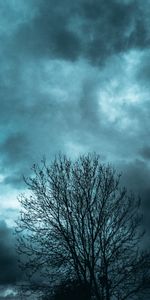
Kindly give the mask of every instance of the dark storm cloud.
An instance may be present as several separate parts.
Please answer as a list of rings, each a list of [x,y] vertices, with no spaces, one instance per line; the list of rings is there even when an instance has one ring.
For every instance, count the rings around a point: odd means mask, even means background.
[[[8,132],[6,138],[0,145],[0,150],[2,163],[1,166],[1,170],[5,175],[5,177],[3,181],[3,184],[9,184],[13,185],[17,187],[22,187],[23,181],[22,179],[23,175],[23,171],[25,171],[25,166],[25,162],[30,161],[31,157],[31,155],[29,155],[29,149],[28,144],[27,135],[22,132],[23,133],[16,133],[18,132],[10,134]],[[22,169],[23,164],[24,166]]]
[[[48,153],[50,157],[59,150],[73,154],[75,152],[96,150],[98,152],[109,153],[112,160],[117,156],[113,153],[120,151],[119,156],[125,155],[133,157],[141,147],[145,147],[145,138],[139,148],[139,139],[148,128],[148,117],[149,103],[145,104],[143,109],[142,104],[129,105],[121,104],[115,99],[123,96],[128,89],[129,82],[121,79],[130,76],[130,71],[126,74],[123,70],[131,63],[122,61],[122,56],[132,50],[146,52],[149,41],[149,20],[148,15],[149,7],[148,2],[115,0],[103,1],[62,1],[44,1],[40,0],[24,1],[16,0],[12,3],[6,0],[6,4],[0,4],[6,11],[8,15],[8,20],[4,19],[2,29],[1,61],[0,104],[0,111],[1,141],[0,145],[1,161],[1,172],[6,175],[2,183],[19,188],[22,173],[27,173],[32,163],[40,159],[43,154]],[[145,72],[148,60],[145,56],[145,70],[141,63],[137,75],[137,81],[142,85],[140,74],[150,74]],[[117,88],[110,84],[113,78],[117,83]],[[109,105],[104,105],[111,97],[113,98]],[[103,90],[106,90],[107,100],[104,96]],[[117,94],[124,87],[122,94]],[[133,135],[135,140],[132,146]],[[104,62],[103,66],[98,64]],[[125,98],[124,103],[129,100]],[[132,136],[130,131],[134,131]]]
[[[146,160],[150,160],[150,146],[146,146],[139,151],[139,152],[142,157]]]
[[[144,214],[144,218],[143,222],[147,233],[148,235],[148,239],[149,241],[150,227],[150,188],[149,184],[150,180],[150,164],[147,164],[147,161],[145,161],[140,158],[134,160],[127,163],[123,162],[121,166],[118,167],[123,171],[122,180],[122,184],[123,184],[127,187],[129,192],[131,191],[133,192],[134,191],[136,197],[141,197],[142,211]]]
[[[6,163],[11,165],[11,164],[13,165],[25,159],[27,159],[27,151],[26,146],[28,142],[26,138],[27,137],[22,134],[24,133],[14,133],[16,134],[12,134],[6,138],[6,139],[2,145],[0,145],[0,151],[5,154],[7,162]]]
[[[85,18],[87,30],[86,36],[87,38],[87,49],[86,54],[89,59],[94,62],[102,60],[113,54],[127,49],[131,45],[128,45],[130,37],[128,33],[133,22],[133,18],[135,18],[136,11],[136,7],[132,4],[125,5],[114,1],[95,1],[94,5],[90,1],[85,3],[83,7],[83,14]],[[92,36],[90,41],[89,36]]]
[[[17,258],[15,250],[15,239],[12,232],[12,229],[8,228],[5,222],[6,221],[0,220],[0,271],[1,269],[0,276],[0,285],[15,284],[20,278],[20,271],[18,270],[17,263]]]
[[[75,32],[71,31],[68,26],[71,14],[74,7],[74,3],[70,5],[68,1],[64,1],[63,6],[61,3],[54,1],[40,1],[36,0],[36,4],[38,8],[37,13],[33,19],[19,27],[16,33],[16,35],[13,41],[15,48],[15,43],[19,48],[21,54],[29,55],[40,58],[38,57],[48,56],[57,57],[68,60],[73,60],[77,59],[80,53],[81,49],[80,40]]]
[[[149,86],[150,72],[149,60],[150,24],[149,18],[150,10],[150,2],[137,0],[103,0],[99,1],[81,0],[72,1],[68,0],[11,0],[0,1],[0,35],[1,39],[0,54],[0,185],[1,194],[0,209],[0,217],[5,219],[12,227],[11,218],[16,220],[17,206],[14,198],[18,195],[20,189],[24,189],[22,174],[30,175],[32,163],[39,162],[43,155],[51,159],[59,150],[72,156],[85,152],[96,151],[123,172],[123,183],[133,190],[141,195],[144,206],[147,210],[147,221],[150,215],[150,191],[149,187],[150,177],[150,145],[149,141],[150,129],[149,125],[150,115]],[[0,269],[4,271],[0,275],[0,285],[12,285],[20,279],[21,275],[17,268],[17,260],[14,246],[15,238],[12,234],[12,229],[8,228],[5,222],[0,222]],[[149,221],[147,223],[150,229]]]
[[[98,0],[92,1],[88,0],[82,1],[79,0],[75,3],[68,1],[64,1],[62,6],[61,1],[36,1],[37,9],[35,15],[26,22],[21,24],[16,31],[13,40],[10,40],[10,45],[14,47],[14,56],[16,46],[19,51],[19,57],[24,55],[38,57],[53,57],[72,61],[76,60],[80,57],[84,57],[90,60],[91,63],[103,63],[105,59],[112,54],[121,52],[131,48],[138,48],[142,49],[149,46],[150,41],[148,17],[149,6],[145,4],[141,5],[140,1],[119,1],[115,0],[103,1],[105,0],[97,1]]]
[[[136,75],[137,79],[142,86],[144,86],[144,87],[149,89],[150,83],[150,58],[149,60],[150,56],[150,49],[147,49],[149,50],[143,52],[141,55],[141,64],[139,68],[138,67]]]
[[[141,197],[145,186],[147,190],[149,186],[150,173],[148,172],[150,171],[149,167],[146,162],[140,159],[136,159],[134,160],[129,162],[125,164],[123,161],[123,164],[124,168],[123,175],[123,179],[129,187],[130,189],[134,190],[138,193],[141,193]]]

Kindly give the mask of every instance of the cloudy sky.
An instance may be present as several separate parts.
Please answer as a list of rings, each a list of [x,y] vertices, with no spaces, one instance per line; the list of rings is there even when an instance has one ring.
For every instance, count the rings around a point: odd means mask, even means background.
[[[20,275],[16,267],[16,257],[14,247],[15,239],[12,233],[15,218],[18,212],[18,205],[17,196],[25,189],[22,179],[22,174],[30,174],[30,169],[33,163],[39,161],[44,154],[50,160],[59,150],[73,157],[81,153],[94,151],[102,155],[103,159],[113,163],[118,169],[124,171],[123,180],[128,187],[141,194],[144,205],[150,211],[149,187],[150,177],[150,54],[150,0],[62,0],[0,0],[0,134],[0,268],[5,270],[0,276],[0,299],[16,298],[15,291],[10,288],[18,279]]]

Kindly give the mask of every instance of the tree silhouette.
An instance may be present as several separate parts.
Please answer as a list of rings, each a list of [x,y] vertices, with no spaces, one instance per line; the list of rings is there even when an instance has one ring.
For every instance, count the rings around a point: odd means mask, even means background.
[[[90,300],[90,296],[89,289],[88,285],[82,284],[80,283],[82,282],[74,281],[66,281],[66,282],[59,286],[55,288],[55,290],[53,293],[53,295],[47,295],[42,298],[44,300],[81,300]]]
[[[40,285],[48,286],[50,290],[52,284],[63,285],[68,279],[73,281],[77,280],[82,285],[88,286],[89,298],[95,297],[98,300],[104,300],[115,299],[122,300],[135,298],[138,294],[146,292],[150,281],[149,266],[149,254],[143,251],[141,245],[143,234],[141,227],[142,221],[142,217],[140,213],[140,200],[135,198],[133,194],[128,194],[125,188],[120,187],[120,177],[110,165],[102,164],[99,156],[95,154],[80,156],[77,160],[73,161],[64,156],[59,155],[49,166],[44,159],[41,166],[37,165],[33,165],[33,176],[25,179],[26,184],[30,191],[29,195],[20,197],[20,202],[22,208],[18,222],[18,228],[22,233],[18,235],[18,251],[21,256],[21,266],[32,282],[37,275]]]

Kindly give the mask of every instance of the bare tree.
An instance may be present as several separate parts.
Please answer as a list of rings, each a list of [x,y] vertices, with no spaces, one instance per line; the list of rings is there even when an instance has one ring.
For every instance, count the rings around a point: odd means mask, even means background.
[[[18,222],[18,229],[24,233],[18,235],[18,250],[22,257],[21,264],[28,275],[32,278],[39,273],[45,279],[40,279],[40,283],[46,286],[51,284],[53,278],[56,284],[64,281],[69,278],[73,280],[77,280],[82,284],[88,284],[90,296],[98,300],[119,299],[117,300],[135,299],[138,294],[145,292],[148,285],[150,276],[149,271],[149,254],[141,250],[143,232],[141,228],[140,200],[135,198],[133,194],[128,194],[125,188],[120,187],[120,177],[113,168],[109,165],[102,164],[99,156],[95,154],[80,156],[76,161],[72,161],[65,156],[61,156],[56,157],[49,167],[44,159],[41,166],[33,165],[33,176],[24,180],[30,191],[30,196],[21,196],[20,201],[22,208]]]

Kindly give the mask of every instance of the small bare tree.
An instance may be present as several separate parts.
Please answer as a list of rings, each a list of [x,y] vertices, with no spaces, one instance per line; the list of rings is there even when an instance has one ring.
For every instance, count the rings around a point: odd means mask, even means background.
[[[18,229],[25,233],[18,235],[18,251],[22,256],[21,265],[31,278],[40,272],[44,279],[40,279],[40,284],[47,286],[54,279],[56,284],[69,278],[73,280],[77,280],[82,284],[88,285],[90,296],[98,300],[107,300],[114,299],[122,300],[136,298],[141,292],[145,292],[149,282],[149,254],[141,250],[141,242],[143,234],[141,228],[140,201],[136,199],[133,194],[127,194],[126,188],[121,188],[119,183],[120,177],[111,166],[102,164],[99,156],[95,154],[80,156],[76,161],[72,161],[65,156],[59,156],[48,166],[44,159],[41,166],[33,165],[33,176],[24,180],[30,191],[30,196],[21,196],[20,201],[22,208],[18,222]]]

